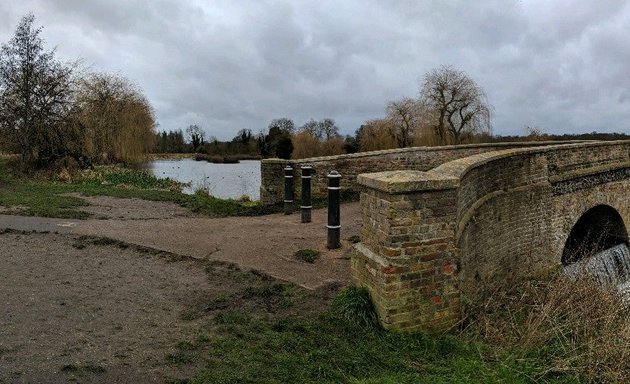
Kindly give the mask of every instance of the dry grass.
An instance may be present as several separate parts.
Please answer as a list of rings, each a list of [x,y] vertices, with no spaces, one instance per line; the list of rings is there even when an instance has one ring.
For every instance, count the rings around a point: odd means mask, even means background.
[[[544,280],[534,279],[515,284],[506,284],[491,291],[479,305],[468,307],[467,330],[477,334],[486,342],[511,349],[517,359],[529,359],[548,362],[537,366],[535,381],[542,381],[557,375],[574,375],[586,382],[630,382],[630,321],[627,307],[614,287],[600,287],[590,279],[571,280],[562,276]],[[532,356],[532,351],[536,351],[537,356]]]

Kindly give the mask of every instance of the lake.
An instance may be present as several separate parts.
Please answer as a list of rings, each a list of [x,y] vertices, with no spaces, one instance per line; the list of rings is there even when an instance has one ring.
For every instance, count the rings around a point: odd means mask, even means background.
[[[152,172],[158,178],[170,178],[185,183],[190,183],[190,186],[184,188],[183,193],[193,194],[195,190],[202,188],[207,190],[211,195],[221,198],[232,198],[237,199],[245,194],[252,200],[259,200],[261,179],[259,160],[243,160],[236,164],[217,164],[189,159],[180,160],[157,160],[145,163],[142,168]]]

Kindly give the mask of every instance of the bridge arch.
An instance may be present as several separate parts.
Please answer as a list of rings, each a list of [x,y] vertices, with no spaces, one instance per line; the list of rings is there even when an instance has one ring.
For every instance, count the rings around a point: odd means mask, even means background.
[[[628,233],[622,217],[616,209],[608,205],[600,204],[589,209],[581,215],[570,231],[564,246],[561,260],[563,265],[568,265],[584,257],[586,257],[619,244],[628,242]]]

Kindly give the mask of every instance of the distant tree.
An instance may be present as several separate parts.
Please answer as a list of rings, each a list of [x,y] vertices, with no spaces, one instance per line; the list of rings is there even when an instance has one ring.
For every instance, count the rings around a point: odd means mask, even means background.
[[[278,158],[285,159],[290,159],[293,151],[293,144],[291,138],[289,134],[283,133],[278,139],[277,143],[275,147],[275,154]]]
[[[414,136],[419,132],[422,119],[423,109],[419,100],[412,99],[407,97],[400,100],[389,102],[386,108],[386,111],[394,129],[392,133],[400,148],[408,147],[413,144]]]
[[[112,162],[135,162],[141,160],[142,155],[150,151],[154,144],[156,123],[153,110],[148,100],[137,86],[123,76],[100,73],[92,73],[80,80],[77,88],[73,113],[73,123],[82,131],[81,140],[81,152],[95,163]],[[183,140],[183,136],[179,130],[177,136]]]
[[[339,136],[339,129],[336,124],[334,120],[330,118],[324,118],[319,122],[320,128],[321,131],[326,140],[329,140],[335,137]]]
[[[443,144],[459,144],[466,138],[474,134],[491,133],[491,107],[483,90],[465,73],[450,66],[443,66],[430,72],[426,75],[420,91],[421,98],[434,113],[435,118],[432,125],[435,133]]]
[[[266,156],[270,156],[271,154],[271,150],[270,145],[268,141],[268,136],[263,132],[265,131],[261,131],[256,137],[256,143],[258,151],[258,154],[264,157]]]
[[[159,153],[183,153],[187,152],[187,147],[184,138],[184,133],[180,130],[173,131],[164,131],[160,133],[156,134],[155,151]]]
[[[357,140],[359,145],[360,151],[369,151],[398,148],[398,143],[396,139],[392,134],[395,130],[395,128],[389,119],[375,119],[368,121],[361,126],[357,132]]]
[[[317,121],[311,118],[311,119],[306,122],[300,127],[300,131],[305,132],[309,134],[314,138],[318,139],[322,139],[323,138],[323,134],[322,127]]]
[[[30,14],[21,19],[14,36],[8,43],[2,44],[0,52],[0,129],[8,146],[20,152],[22,162],[25,166],[46,165],[58,158],[67,155],[72,144],[68,142],[77,136],[65,131],[70,127],[65,123],[71,106],[73,66],[63,64],[54,58],[54,50],[44,52],[43,41],[40,35],[42,28],[34,28],[35,17]]]
[[[343,150],[347,153],[355,153],[359,151],[359,143],[356,136],[346,135],[344,139],[343,146]]]
[[[241,129],[237,134],[237,139],[240,140],[241,144],[244,146],[248,146],[250,141],[252,138],[252,134],[251,130],[247,129]]]
[[[273,119],[267,128],[271,131],[272,128],[277,128],[280,130],[290,134],[294,133],[295,129],[295,125],[293,121],[291,119],[285,118],[281,118],[277,119]]]
[[[339,129],[333,119],[327,118],[317,121],[311,118],[311,119],[302,125],[299,129],[300,131],[307,132],[316,138],[321,140],[323,139],[328,140],[334,137],[339,135]]]
[[[319,139],[306,130],[302,130],[295,134],[292,139],[293,145],[292,159],[299,159],[320,156],[321,154],[321,143]]]
[[[524,128],[526,135],[526,140],[529,141],[543,141],[548,139],[548,136],[542,128],[535,126],[529,126],[529,125],[524,127]]]
[[[205,134],[203,130],[196,124],[191,124],[186,129],[186,135],[188,140],[191,144],[193,151],[198,151],[204,144]]]

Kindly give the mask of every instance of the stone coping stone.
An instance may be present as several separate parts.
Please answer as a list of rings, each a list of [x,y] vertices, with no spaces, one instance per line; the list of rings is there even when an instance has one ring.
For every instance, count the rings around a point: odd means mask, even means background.
[[[624,144],[630,145],[630,140],[622,140],[618,141],[593,141],[573,142],[566,144],[549,145],[542,147],[513,148],[509,149],[487,152],[448,162],[428,171],[417,171],[409,170],[380,172],[363,174],[358,175],[357,180],[359,184],[374,189],[392,194],[401,194],[425,190],[442,190],[458,188],[461,180],[471,170],[492,162],[510,157],[552,152],[561,149],[603,147]],[[618,165],[625,166],[625,162]],[[580,173],[588,172],[588,170]]]
[[[534,147],[549,146],[561,144],[578,143],[583,143],[594,142],[591,140],[574,140],[572,141],[550,141],[528,142],[511,142],[489,143],[471,144],[440,146],[433,146],[429,147],[425,146],[417,147],[400,148],[383,150],[371,151],[348,154],[316,157],[300,159],[285,159],[273,158],[263,159],[261,163],[272,164],[286,164],[284,163],[298,164],[325,161],[360,158],[365,157],[380,156],[390,154],[413,152],[427,152],[457,150],[490,147],[495,147],[499,149],[502,147]]]

